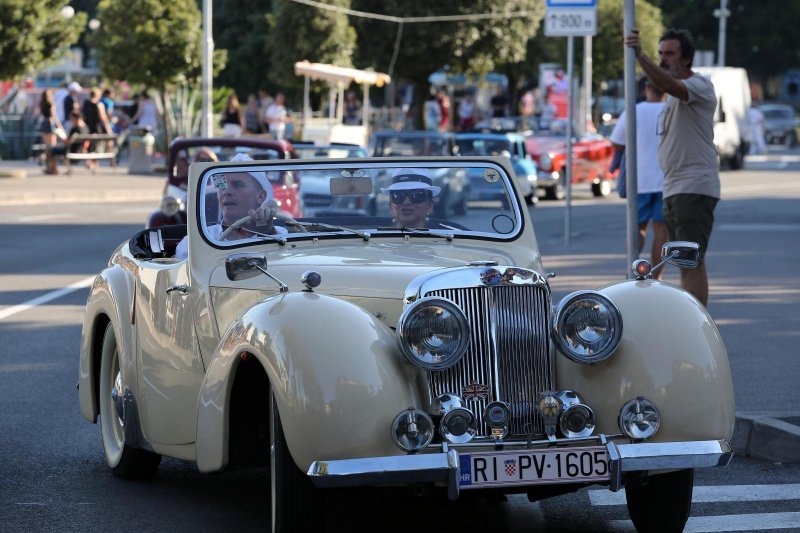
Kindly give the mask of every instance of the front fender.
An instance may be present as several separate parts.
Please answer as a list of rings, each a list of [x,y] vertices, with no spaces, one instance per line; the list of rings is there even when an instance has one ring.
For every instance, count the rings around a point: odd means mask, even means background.
[[[619,347],[609,359],[593,365],[575,363],[562,356],[557,356],[557,381],[559,390],[570,389],[579,392],[594,410],[597,420],[597,433],[619,433],[617,419],[621,405],[640,395],[655,403],[661,415],[661,426],[653,441],[668,441],[729,439],[732,434],[735,417],[731,372],[724,345],[716,325],[702,304],[687,292],[670,284],[651,280],[635,281],[631,280],[611,285],[599,291],[615,303],[623,316],[623,335]]]
[[[99,273],[95,279],[90,291],[87,301],[81,337],[78,389],[81,412],[90,422],[95,422],[99,412],[97,400],[97,390],[102,337],[109,320],[114,328],[120,355],[120,364],[125,367],[127,384],[133,391],[137,390],[134,353],[135,349],[132,320],[135,283],[131,274],[117,263]]]
[[[257,358],[265,369],[279,409],[287,442],[296,463],[301,470],[306,470],[314,460],[401,454],[390,438],[390,423],[403,408],[421,405],[416,387],[405,373],[393,331],[362,308],[342,300],[311,292],[293,292],[270,297],[255,305],[233,322],[223,336],[206,374],[198,401],[197,465],[202,472],[223,470],[228,461],[229,400],[241,352],[248,352]]]

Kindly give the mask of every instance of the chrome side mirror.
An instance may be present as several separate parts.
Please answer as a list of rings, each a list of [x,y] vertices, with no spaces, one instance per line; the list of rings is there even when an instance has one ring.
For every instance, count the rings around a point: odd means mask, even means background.
[[[234,281],[249,279],[258,275],[263,274],[277,283],[281,293],[288,292],[288,286],[267,271],[267,262],[265,256],[260,253],[242,253],[238,254],[233,254],[227,257],[225,263],[227,276],[229,280]]]
[[[682,241],[672,241],[664,244],[662,248],[662,258],[666,260],[671,264],[681,268],[690,269],[698,268],[700,264],[700,251],[699,246],[696,242]]]
[[[239,254],[233,254],[227,257],[225,263],[226,273],[229,280],[236,281],[248,279],[257,276],[263,272],[259,268],[266,270],[267,264],[265,256],[259,253],[241,253]]]

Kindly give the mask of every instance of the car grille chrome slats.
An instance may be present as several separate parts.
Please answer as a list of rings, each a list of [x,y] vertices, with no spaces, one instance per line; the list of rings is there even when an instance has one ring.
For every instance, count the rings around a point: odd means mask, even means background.
[[[464,311],[472,331],[469,347],[464,357],[457,365],[441,372],[431,372],[429,382],[431,397],[449,393],[464,397],[465,386],[473,398],[465,398],[465,404],[477,417],[479,435],[490,435],[491,431],[483,420],[483,412],[487,404],[495,399],[511,404],[510,435],[544,434],[543,422],[536,409],[539,391],[555,389],[554,373],[549,354],[549,322],[550,308],[547,290],[542,286],[522,285],[514,286],[480,287],[461,289],[444,289],[428,292],[425,296],[439,296],[452,300]],[[480,397],[481,387],[470,387],[472,383],[489,386],[488,397]]]

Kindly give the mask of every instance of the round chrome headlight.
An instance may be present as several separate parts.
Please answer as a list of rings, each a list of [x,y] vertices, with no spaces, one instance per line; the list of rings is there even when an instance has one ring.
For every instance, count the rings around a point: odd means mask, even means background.
[[[467,409],[462,407],[457,407],[447,412],[442,418],[440,425],[440,431],[445,438],[450,442],[456,444],[462,444],[471,441],[477,433],[477,422],[473,413]]]
[[[430,417],[423,411],[411,407],[403,411],[396,416],[392,423],[391,430],[391,437],[394,443],[402,450],[408,452],[415,452],[426,447],[432,441],[434,430],[433,423]]]
[[[638,397],[625,403],[621,408],[618,420],[619,426],[622,432],[632,439],[638,440],[650,438],[656,433],[660,425],[660,416],[654,404],[645,398]]]
[[[540,156],[538,166],[540,170],[546,171],[550,171],[552,168],[552,160],[549,154],[544,154]]]
[[[469,340],[469,327],[465,315],[454,302],[441,298],[424,298],[408,306],[399,319],[397,329],[399,346],[403,354],[412,364],[429,371],[440,371],[455,365],[463,356],[466,351]]]
[[[579,363],[590,364],[600,362],[611,356],[619,344],[622,333],[622,318],[620,312],[610,300],[597,292],[587,291],[578,291],[567,296],[560,303],[555,314],[553,337],[557,349],[570,359]]]

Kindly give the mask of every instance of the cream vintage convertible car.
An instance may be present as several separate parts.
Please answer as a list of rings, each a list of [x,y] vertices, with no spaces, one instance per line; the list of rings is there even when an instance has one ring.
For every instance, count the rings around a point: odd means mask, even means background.
[[[79,394],[83,416],[100,425],[107,463],[122,478],[153,477],[163,455],[195,462],[201,472],[219,472],[232,465],[268,465],[271,473],[271,518],[274,532],[321,530],[325,495],[341,486],[424,485],[452,499],[467,491],[525,492],[535,500],[598,484],[616,492],[625,486],[630,515],[638,531],[681,531],[690,512],[694,468],[728,465],[734,410],[730,370],[721,336],[705,308],[681,288],[650,279],[651,265],[638,260],[631,279],[571,294],[554,303],[534,235],[533,223],[506,158],[462,157],[230,162],[192,165],[189,187],[188,225],[145,230],[119,246],[90,289],[81,343]],[[277,218],[262,184],[270,173],[292,173],[302,186],[304,173],[329,177],[330,195],[369,198],[378,186],[391,200],[384,210],[373,215],[315,213],[315,218]],[[429,176],[458,167],[479,175],[504,199],[471,201],[465,214],[437,220],[433,208],[439,189]],[[697,245],[682,242],[665,245],[665,261],[686,268],[697,266]]]

